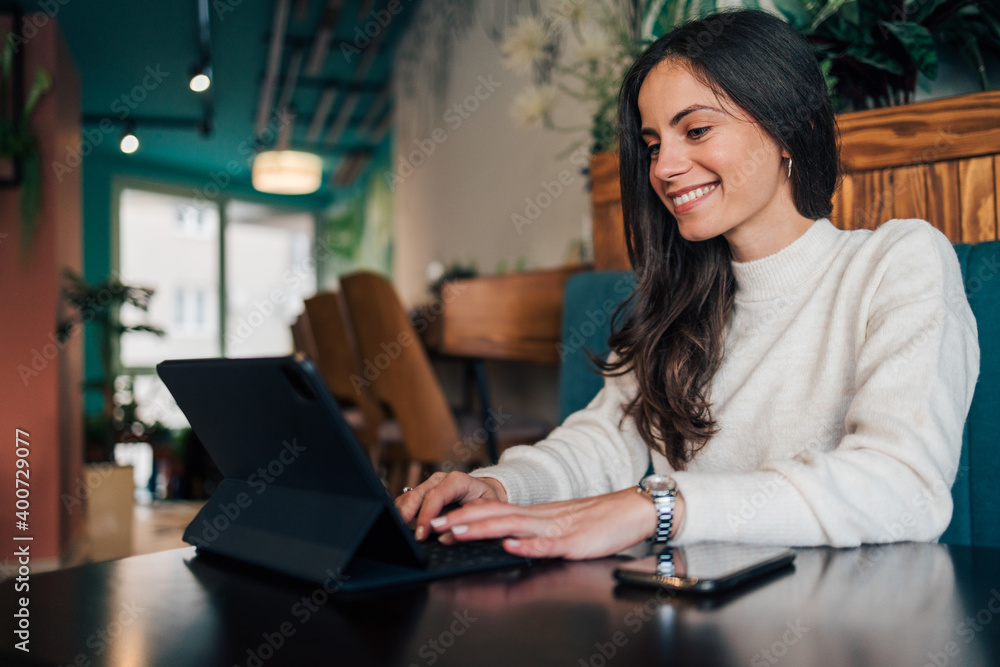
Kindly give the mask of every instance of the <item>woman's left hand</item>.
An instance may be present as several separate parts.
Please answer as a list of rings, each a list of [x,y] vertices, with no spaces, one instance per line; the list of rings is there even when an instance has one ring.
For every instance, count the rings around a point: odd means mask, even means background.
[[[653,503],[633,487],[613,493],[586,498],[528,506],[521,506],[493,501],[477,500],[432,521],[432,528],[441,535],[441,541],[446,542],[496,538],[506,538],[503,543],[507,552],[528,557],[563,557],[569,559],[599,558],[620,552],[650,537],[654,531],[657,516]],[[683,514],[683,501],[679,494],[675,509],[675,525],[679,525]]]

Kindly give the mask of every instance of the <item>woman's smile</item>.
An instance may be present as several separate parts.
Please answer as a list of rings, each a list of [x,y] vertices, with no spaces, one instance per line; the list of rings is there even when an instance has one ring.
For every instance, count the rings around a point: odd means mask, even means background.
[[[691,188],[687,188],[677,191],[681,194],[676,195],[672,193],[667,194],[673,205],[675,214],[682,214],[691,210],[705,201],[711,193],[715,191],[721,183],[715,182],[710,184]]]

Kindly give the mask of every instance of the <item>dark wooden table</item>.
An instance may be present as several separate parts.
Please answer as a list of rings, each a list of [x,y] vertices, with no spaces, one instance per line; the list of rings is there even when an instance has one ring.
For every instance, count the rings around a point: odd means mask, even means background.
[[[668,596],[616,586],[611,576],[615,559],[585,562],[540,562],[526,569],[448,580],[407,590],[350,599],[328,599],[323,588],[195,554],[193,547],[30,577],[30,655],[13,649],[14,581],[2,583],[3,642],[0,663],[52,665],[249,665],[495,665],[510,666],[713,665],[1000,665],[1000,550],[929,544],[902,544],[848,550],[800,549],[794,570],[739,594],[719,599]]]

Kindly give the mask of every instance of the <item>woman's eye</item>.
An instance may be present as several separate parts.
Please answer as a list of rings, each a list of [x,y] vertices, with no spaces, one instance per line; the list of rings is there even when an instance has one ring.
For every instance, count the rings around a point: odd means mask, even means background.
[[[651,144],[646,147],[647,158],[651,159],[655,159],[657,157],[659,149],[659,144]]]
[[[702,127],[698,128],[694,128],[688,131],[688,136],[692,139],[699,139],[711,128],[707,127]]]

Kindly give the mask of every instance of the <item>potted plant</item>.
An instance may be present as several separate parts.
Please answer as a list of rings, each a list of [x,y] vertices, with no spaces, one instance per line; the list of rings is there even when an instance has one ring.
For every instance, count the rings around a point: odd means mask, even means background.
[[[117,368],[114,356],[116,342],[124,335],[135,333],[147,333],[159,336],[166,335],[161,328],[147,324],[124,325],[119,316],[121,305],[128,304],[146,313],[155,290],[149,288],[125,285],[117,277],[110,277],[94,285],[68,269],[64,274],[63,299],[72,312],[60,321],[56,335],[62,340],[69,336],[78,325],[91,322],[96,330],[101,362],[101,379],[85,384],[87,389],[99,389],[102,396],[102,409],[99,415],[88,418],[86,426],[88,460],[113,462],[115,444],[123,439],[132,439],[158,426],[146,423],[137,428],[134,414],[127,414],[124,407],[115,403]]]
[[[102,411],[85,419],[85,442],[88,462],[82,483],[83,497],[77,500],[86,500],[88,547],[90,560],[98,561],[129,556],[132,552],[132,518],[135,490],[134,467],[114,465],[114,444],[160,435],[164,428],[159,424],[147,424],[138,418],[130,377],[118,377],[114,351],[121,336],[133,333],[148,333],[159,336],[165,335],[163,329],[148,324],[124,325],[119,318],[120,307],[129,304],[146,313],[155,290],[123,284],[117,277],[110,277],[94,285],[68,269],[64,273],[63,299],[70,312],[60,319],[57,335],[61,341],[73,334],[76,328],[88,322],[94,324],[99,346],[101,363],[101,379],[85,384],[85,388],[98,388],[102,396]],[[116,394],[128,397],[116,402]]]
[[[1000,6],[991,0],[776,0],[775,5],[789,23],[813,45],[838,111],[859,110],[913,102],[921,73],[929,82],[937,78],[939,48],[952,45],[962,54],[978,76],[983,90],[990,89],[982,53],[1000,54]]]
[[[29,91],[25,99],[21,88],[20,61],[13,33],[1,34],[3,40],[0,55],[0,182],[21,187],[20,199],[22,234],[22,249],[26,249],[30,242],[41,203],[41,177],[39,145],[29,123],[29,118],[42,95],[51,88],[51,80],[47,72],[40,68],[36,71]]]

